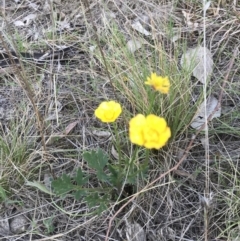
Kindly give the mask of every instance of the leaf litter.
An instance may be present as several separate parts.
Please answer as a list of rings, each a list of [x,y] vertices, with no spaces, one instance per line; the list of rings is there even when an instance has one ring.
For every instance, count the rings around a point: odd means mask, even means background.
[[[205,77],[205,70],[206,72],[206,76],[208,80],[211,76],[213,71],[213,62],[212,55],[209,49],[205,47],[197,46],[199,47],[189,49],[182,55],[181,60],[181,65],[184,70],[193,74],[193,76],[197,78],[201,83],[206,84]]]
[[[206,105],[206,116],[205,113],[205,102],[201,103],[191,123],[191,127],[198,130],[198,129],[202,128],[201,127],[210,116],[211,114],[211,118],[208,120],[211,121],[213,120],[213,118],[217,118],[221,116],[221,105],[218,110],[215,111],[216,106],[217,108],[218,100],[214,96],[210,96],[207,98]],[[206,126],[205,128],[202,130],[206,130]]]

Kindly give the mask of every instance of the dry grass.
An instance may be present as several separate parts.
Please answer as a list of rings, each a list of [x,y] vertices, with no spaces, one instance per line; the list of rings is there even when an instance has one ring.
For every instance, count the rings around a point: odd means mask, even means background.
[[[202,92],[202,86],[189,73],[183,72],[180,66],[180,57],[187,48],[203,44],[203,18],[202,1],[121,1],[89,1],[89,5],[73,0],[54,2],[50,5],[40,3],[37,11],[25,1],[18,5],[12,1],[8,3],[4,1],[6,8],[2,13],[1,24],[2,40],[1,47],[11,51],[35,51],[56,49],[60,46],[72,46],[64,62],[48,61],[38,64],[26,59],[21,59],[19,69],[12,73],[1,74],[0,81],[0,224],[0,240],[104,240],[108,229],[109,219],[121,208],[122,202],[111,202],[109,209],[98,216],[83,202],[74,200],[70,194],[63,198],[49,195],[36,188],[26,185],[27,181],[37,181],[48,187],[53,179],[65,173],[73,176],[79,166],[87,172],[91,172],[82,158],[82,152],[100,147],[110,154],[114,140],[107,137],[100,137],[94,134],[96,130],[112,131],[105,125],[98,122],[93,115],[94,110],[103,99],[116,99],[124,105],[125,115],[120,119],[122,151],[125,157],[131,158],[133,148],[127,139],[127,119],[137,113],[147,114],[152,111],[167,118],[173,134],[170,142],[163,150],[150,152],[149,161],[149,175],[144,180],[140,179],[134,190],[138,193],[136,198],[126,206],[114,220],[110,229],[110,240],[136,240],[127,235],[129,223],[137,222],[144,229],[147,241],[174,240],[239,240],[239,199],[240,113],[239,56],[236,58],[227,83],[223,92],[222,109],[222,116],[210,123],[208,136],[209,142],[209,162],[206,167],[205,149],[201,143],[204,133],[199,134],[186,158],[178,170],[170,173],[142,193],[139,193],[144,187],[174,166],[181,158],[195,132],[189,125],[201,100],[193,105],[193,97]],[[214,73],[209,84],[208,92],[218,97],[235,48],[239,47],[240,18],[238,13],[240,9],[237,1],[215,1],[207,12],[206,19],[206,45],[213,55],[214,65]],[[166,97],[157,96],[150,111],[151,97],[151,90],[142,85],[149,73],[156,71],[170,77],[172,85],[171,94]],[[145,27],[152,33],[153,37],[143,35],[131,28],[131,22],[143,16],[148,16],[150,21]],[[17,27],[13,23],[31,13],[39,15],[29,26]],[[19,216],[24,216],[26,224],[20,233],[13,232],[11,225]],[[143,43],[142,47],[133,54],[127,50],[126,45],[131,38]],[[194,30],[187,25],[182,10],[191,14],[191,21],[199,25]],[[64,18],[72,25],[61,30],[57,22]],[[69,134],[65,135],[66,128],[75,121],[79,122]],[[106,64],[97,45],[98,40],[106,60]],[[145,159],[144,152],[140,152],[140,158]],[[179,36],[178,40],[172,41],[173,36]],[[94,180],[89,186],[97,185]],[[97,32],[94,31],[93,25],[97,26]],[[41,117],[37,117],[36,108]]]

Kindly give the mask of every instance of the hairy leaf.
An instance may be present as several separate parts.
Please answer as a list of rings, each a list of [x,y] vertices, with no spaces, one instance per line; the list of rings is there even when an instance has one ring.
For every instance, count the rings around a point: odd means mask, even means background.
[[[77,185],[81,186],[85,184],[87,182],[88,178],[89,177],[85,177],[83,172],[82,172],[81,168],[78,168],[76,176],[74,178],[77,183]]]
[[[79,190],[75,192],[74,197],[76,200],[81,200],[79,199],[83,197],[86,196],[86,191],[80,190]]]
[[[63,174],[62,177],[61,177],[57,179],[52,182],[52,187],[53,187],[55,192],[57,195],[61,195],[65,194],[70,191],[74,190],[74,186],[71,182],[71,178],[65,174]]]
[[[89,167],[94,169],[98,172],[102,172],[103,169],[106,165],[108,161],[109,157],[102,149],[97,149],[99,150],[92,150],[91,152],[87,152],[83,153],[83,157],[88,163]]]

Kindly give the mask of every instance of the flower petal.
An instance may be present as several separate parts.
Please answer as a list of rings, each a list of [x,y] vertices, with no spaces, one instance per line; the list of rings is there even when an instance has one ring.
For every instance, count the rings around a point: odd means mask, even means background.
[[[105,101],[104,103],[103,101],[95,111],[95,116],[101,120],[103,122],[104,122],[108,123],[113,122],[118,118],[122,111],[121,105],[118,103],[114,101]]]
[[[146,123],[146,118],[142,114],[138,114],[138,115],[131,119],[129,123],[129,137],[131,142],[138,145],[142,146],[144,144],[143,131],[144,127]]]
[[[156,73],[152,73],[151,76],[152,77],[148,77],[146,82],[144,83],[151,86],[153,86],[154,89],[161,92],[162,93],[167,94],[169,91],[170,86],[170,82],[168,78],[168,77],[157,76],[157,74]]]

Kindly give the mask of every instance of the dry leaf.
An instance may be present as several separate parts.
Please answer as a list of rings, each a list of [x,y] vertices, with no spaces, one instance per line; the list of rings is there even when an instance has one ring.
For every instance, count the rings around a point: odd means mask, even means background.
[[[203,1],[203,11],[206,12],[210,6],[211,5],[211,1],[205,1],[207,0]]]
[[[102,137],[110,137],[111,135],[111,133],[107,131],[105,131],[93,130],[92,132],[95,136]]]
[[[129,40],[127,43],[127,49],[132,53],[133,53],[137,50],[141,48],[142,45],[141,42],[140,42],[136,40]]]
[[[58,132],[51,135],[49,137],[46,142],[46,145],[51,145],[57,140],[64,137],[70,133],[76,126],[79,122],[80,121],[77,121],[70,123],[65,129],[63,132]]]
[[[214,110],[218,103],[218,101],[215,97],[211,96],[209,97],[208,97],[206,105],[207,115],[208,116],[205,118],[205,108],[204,102],[201,104],[191,124],[191,127],[198,130],[198,129],[202,128],[201,127],[205,122],[205,120],[207,118],[207,120],[212,113],[214,114],[213,115],[209,121],[216,117],[220,117],[221,115],[221,107],[215,112],[213,113],[213,112]],[[205,127],[203,130],[204,130],[207,128]]]
[[[35,19],[36,19],[37,15],[38,14],[29,14],[28,16],[24,17],[22,21],[23,21],[24,25],[27,26]]]
[[[112,144],[111,153],[112,154],[114,158],[118,160],[119,159],[119,155],[114,146]]]
[[[135,22],[131,25],[133,29],[134,29],[139,32],[147,36],[151,35],[151,33],[145,29],[139,21],[138,21],[136,22]]]
[[[18,27],[20,26],[24,26],[24,23],[22,21],[18,20],[19,21],[14,21],[13,24]]]
[[[213,64],[212,55],[210,51],[206,48],[200,46],[193,49],[188,49],[187,52],[183,54],[181,60],[181,64],[182,68],[193,73],[193,76],[197,78],[198,80],[204,84],[205,84],[205,82],[204,69],[206,65],[206,78],[208,78],[211,76],[213,69]],[[205,58],[204,57],[204,53],[205,55],[206,53]]]
[[[80,121],[76,121],[71,123],[65,128],[64,134],[67,135],[70,133],[79,122]]]
[[[143,28],[147,30],[151,29],[150,28],[150,17],[146,15],[142,14],[141,14],[136,18],[134,19],[134,23],[135,22],[139,21],[142,25]]]

